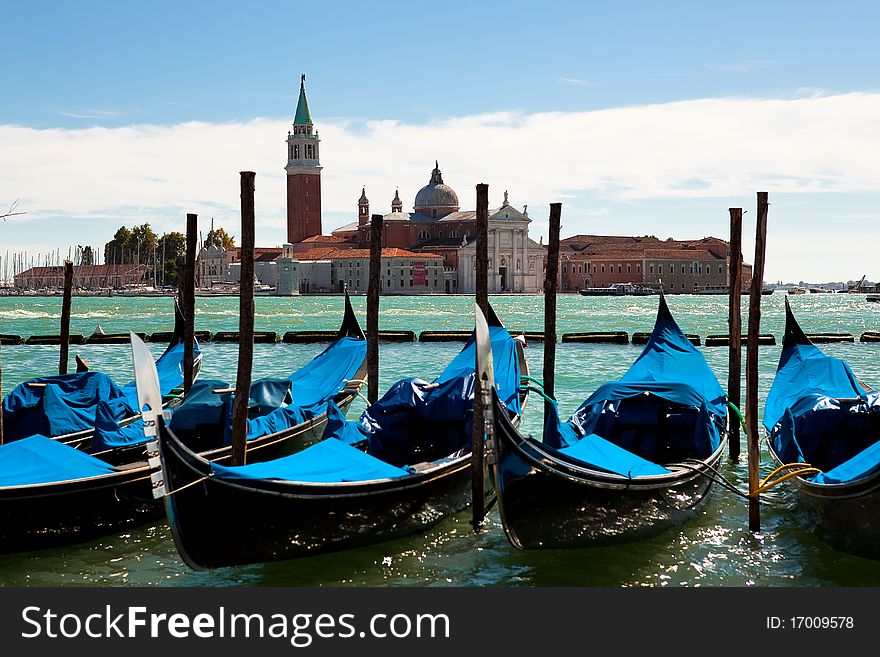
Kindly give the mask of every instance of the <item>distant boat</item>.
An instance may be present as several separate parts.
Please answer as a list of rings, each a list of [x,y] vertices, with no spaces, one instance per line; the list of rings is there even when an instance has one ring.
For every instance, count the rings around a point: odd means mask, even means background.
[[[880,294],[868,294],[865,299],[869,302],[880,302]]]
[[[657,294],[657,291],[653,289],[635,285],[631,283],[614,283],[607,287],[593,287],[581,289],[580,294],[584,296],[623,296],[627,295],[644,296]]]
[[[810,287],[808,291],[812,294],[823,293],[829,293],[833,292],[832,290],[822,287]]]
[[[809,293],[806,289],[798,286],[788,288],[787,294],[792,295],[797,295]]]

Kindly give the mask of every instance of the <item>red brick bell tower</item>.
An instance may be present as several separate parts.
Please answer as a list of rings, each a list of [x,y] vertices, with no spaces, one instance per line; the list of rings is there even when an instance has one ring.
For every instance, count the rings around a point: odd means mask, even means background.
[[[293,125],[293,131],[287,134],[288,160],[285,168],[287,175],[287,242],[296,243],[309,237],[322,234],[321,215],[321,168],[319,158],[319,142],[318,133],[314,128],[307,101],[304,86],[305,74],[301,78],[301,87]]]

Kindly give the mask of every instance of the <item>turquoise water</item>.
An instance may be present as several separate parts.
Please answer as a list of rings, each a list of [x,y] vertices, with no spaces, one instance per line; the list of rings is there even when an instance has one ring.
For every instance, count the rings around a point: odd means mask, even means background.
[[[349,585],[510,586],[880,586],[880,562],[857,558],[832,549],[802,529],[790,489],[784,485],[762,497],[762,534],[749,534],[746,502],[717,486],[698,518],[654,539],[612,548],[524,553],[510,547],[493,510],[482,532],[471,531],[468,512],[448,519],[424,534],[367,548],[288,562],[202,572],[191,571],[179,558],[165,523],[158,523],[65,549],[0,556],[0,585],[293,586]],[[792,306],[806,332],[851,332],[857,342],[821,345],[825,352],[846,360],[864,382],[880,386],[880,344],[858,343],[861,332],[880,330],[880,304],[866,303],[864,295],[819,294],[791,297]],[[555,384],[562,414],[570,414],[601,382],[621,376],[640,351],[633,345],[583,345],[558,343]],[[558,334],[579,331],[651,331],[656,310],[656,297],[633,297],[614,299],[561,295],[558,300]],[[98,322],[106,332],[171,330],[171,298],[74,298],[71,332],[89,335]],[[383,297],[379,327],[384,330],[468,330],[473,326],[472,296]],[[341,297],[256,298],[256,330],[278,331],[336,328],[341,316]],[[405,376],[435,377],[462,346],[458,343],[381,344],[380,389]],[[62,301],[57,297],[0,297],[0,332],[26,336],[57,333]],[[669,306],[684,331],[704,336],[727,332],[727,297],[669,296]],[[58,346],[4,346],[0,353],[4,391],[30,376],[58,371]],[[321,345],[254,345],[254,377],[296,370],[321,349]],[[490,300],[502,320],[512,329],[543,331],[543,296],[493,296]],[[73,345],[70,350],[123,383],[131,378],[130,350],[124,345]],[[238,299],[198,297],[196,326],[197,330],[238,330]],[[203,375],[234,380],[237,347],[229,344],[204,343]],[[773,333],[781,343],[784,294],[763,296],[761,333]],[[779,355],[779,346],[760,347],[759,406],[763,408]],[[727,347],[701,347],[725,389],[727,382]],[[748,488],[745,459],[737,463],[725,462],[722,472],[742,490]],[[540,432],[541,404],[531,404],[522,423],[526,432]],[[542,348],[533,343],[526,352],[532,374],[542,377]],[[358,316],[365,325],[365,298],[352,299]],[[366,405],[358,399],[348,413],[354,418]],[[763,453],[762,476],[771,470],[769,455]],[[157,356],[165,345],[148,343]]]

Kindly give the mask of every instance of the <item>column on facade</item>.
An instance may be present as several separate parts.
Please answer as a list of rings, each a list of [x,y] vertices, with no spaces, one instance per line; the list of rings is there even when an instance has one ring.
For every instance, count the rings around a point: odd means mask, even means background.
[[[496,227],[494,234],[495,238],[494,243],[493,271],[489,272],[492,282],[490,288],[494,291],[499,291],[500,257],[500,232]]]
[[[512,253],[512,263],[511,269],[512,273],[511,278],[511,288],[513,292],[522,291],[516,289],[516,282],[519,271],[519,267],[517,267],[517,230],[513,228],[511,233]],[[520,288],[523,287],[521,283]]]

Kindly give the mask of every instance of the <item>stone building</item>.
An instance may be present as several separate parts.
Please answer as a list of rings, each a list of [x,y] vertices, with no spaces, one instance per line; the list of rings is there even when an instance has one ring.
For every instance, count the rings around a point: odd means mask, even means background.
[[[724,289],[729,283],[728,258],[728,243],[718,238],[708,237],[697,240],[661,240],[654,236],[611,236],[577,235],[560,241],[560,291],[575,291],[588,287],[606,287],[614,283],[628,283],[641,284],[674,293],[691,293]],[[748,285],[751,279],[751,265],[743,263],[743,284]]]
[[[383,294],[430,294],[444,292],[444,282],[442,257],[434,254],[418,253],[396,248],[383,248],[381,252],[381,268],[380,289]],[[305,267],[307,262],[316,260],[331,262],[331,287],[333,291],[342,292],[347,288],[352,293],[366,293],[368,288],[370,249],[317,249],[312,251],[297,254],[301,270]]]
[[[488,213],[488,292],[493,293],[538,293],[543,291],[545,247],[528,238],[528,226],[530,222],[526,208],[521,212],[509,205],[507,192],[505,192],[503,206]],[[475,293],[476,255],[476,239],[470,239],[458,250],[457,292],[469,294]]]

